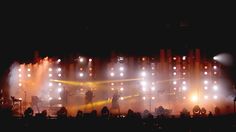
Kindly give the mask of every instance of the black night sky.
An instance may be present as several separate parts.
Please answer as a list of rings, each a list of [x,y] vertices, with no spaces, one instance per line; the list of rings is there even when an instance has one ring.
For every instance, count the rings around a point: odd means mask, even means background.
[[[75,4],[73,7],[54,4],[52,5],[34,5],[30,6],[26,5],[20,6],[16,4],[8,6],[3,10],[1,29],[2,35],[0,52],[1,64],[1,76],[13,61],[30,61],[33,57],[34,51],[39,51],[40,56],[65,56],[72,53],[80,53],[85,55],[105,57],[110,55],[111,50],[130,55],[148,55],[157,54],[160,48],[169,48],[179,53],[184,53],[189,49],[201,48],[202,52],[211,57],[216,54],[223,52],[231,53],[235,57],[233,45],[235,44],[235,19],[234,8],[221,3],[214,5],[213,3],[203,6],[188,4],[161,4],[127,3],[123,4],[113,3],[107,7],[105,3],[93,4]],[[234,76],[235,72],[230,72]],[[234,69],[232,66],[230,69]]]

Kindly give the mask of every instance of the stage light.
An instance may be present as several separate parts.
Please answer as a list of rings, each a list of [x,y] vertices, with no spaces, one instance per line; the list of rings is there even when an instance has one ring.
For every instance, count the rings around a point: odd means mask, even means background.
[[[213,60],[217,60],[218,58],[219,57],[215,56],[214,55]]]
[[[29,67],[27,70],[28,72],[32,70],[30,69]]]
[[[124,100],[124,97],[119,98],[122,100]]]
[[[31,77],[31,74],[27,74],[28,77]]]
[[[120,85],[123,85],[123,82],[121,82]]]
[[[151,87],[151,90],[154,91],[155,89],[155,87]]]
[[[49,77],[52,77],[52,74],[50,72]]]
[[[49,97],[49,100],[52,100],[52,97]]]
[[[184,56],[183,55],[182,60],[186,60],[186,56]]]
[[[184,72],[181,74],[186,75],[186,73]]]
[[[20,74],[17,76],[21,78],[23,76]]]
[[[60,63],[61,61],[61,59],[59,59],[58,58],[57,63]]]
[[[21,69],[19,67],[18,71],[21,72]]]
[[[82,77],[85,75],[83,73],[79,73],[79,76]]]
[[[147,82],[145,81],[141,81],[141,85],[144,86],[146,86]]]
[[[125,89],[122,87],[121,86],[120,91],[123,91]]]
[[[119,69],[120,71],[124,71],[124,67],[120,67]]]
[[[206,96],[205,94],[204,99],[206,99],[207,101],[208,97],[207,94]]]
[[[145,86],[144,88],[143,86],[142,91],[144,91],[145,93],[146,89]]]
[[[233,64],[233,56],[230,54],[226,53],[223,53],[219,54],[212,58],[214,59],[214,60],[221,63],[221,64],[229,66]]]
[[[215,95],[214,94],[213,99],[218,99],[218,97],[219,96]]]
[[[188,90],[187,89],[186,86],[183,86],[182,89],[184,91]]]
[[[145,77],[146,76],[146,72],[144,70],[141,74],[141,76]]]
[[[172,88],[175,90],[176,90],[176,88]]]
[[[19,98],[19,100],[22,100],[22,98]]]
[[[214,84],[217,84],[217,81],[214,81]]]
[[[111,72],[110,75],[111,76],[113,77],[115,75],[114,72]]]
[[[83,68],[80,68],[80,71],[83,71]]]
[[[92,62],[92,59],[90,57],[89,62]]]
[[[204,89],[207,90],[209,88],[206,86],[204,86]]]
[[[206,69],[209,67],[205,66],[203,67]]]
[[[120,76],[123,77],[125,75],[122,73],[120,73]]]
[[[154,98],[156,97],[152,97],[152,100],[156,99]]]
[[[176,60],[176,57],[173,57],[173,60]]]
[[[58,97],[58,100],[61,100],[61,97]]]
[[[217,66],[214,65],[213,68],[215,71],[217,68]]]
[[[156,75],[154,74],[156,73],[152,73],[152,76]]]
[[[175,72],[173,72],[174,77],[177,73]]]
[[[53,86],[53,83],[50,82],[49,85],[50,87]]]
[[[218,88],[215,84],[213,87],[213,90],[217,91],[218,89]]]
[[[61,77],[61,74],[59,72],[58,77]]]
[[[145,67],[142,67],[142,70],[145,70]]]
[[[84,60],[85,59],[81,58],[78,60],[82,63]]]
[[[184,66],[181,68],[186,69],[186,67]]]
[[[153,83],[152,81],[152,85],[155,85],[154,81]]]
[[[114,89],[115,88],[111,88],[112,92]]]
[[[19,83],[18,86],[21,87],[22,85],[22,83]]]
[[[90,66],[89,70],[92,71],[92,68]]]
[[[152,67],[152,71],[153,70],[156,68]]]
[[[89,73],[89,76],[92,76],[92,73]]]
[[[208,83],[208,81],[206,80],[204,80],[204,84],[207,85]]]
[[[111,70],[113,71],[114,69],[112,66]]]
[[[81,88],[80,91],[83,91],[85,89]]]
[[[112,87],[114,84],[115,83],[111,83]]]
[[[52,68],[47,69],[51,72],[52,70]]]
[[[198,96],[194,95],[191,97],[191,101],[194,102],[198,101]]]
[[[218,72],[214,72],[214,75],[218,74],[216,73]]]
[[[59,94],[62,90],[62,88],[58,88],[58,89]]]
[[[58,86],[61,86],[63,84],[59,83],[58,82]]]
[[[185,100],[186,98],[184,95],[183,99]]]
[[[143,100],[146,100],[146,97],[142,97]]]
[[[209,74],[205,71],[204,74],[205,75]]]
[[[142,61],[145,61],[146,60],[144,56],[142,59]]]
[[[185,85],[186,83],[186,81],[183,81],[182,84]]]
[[[173,69],[176,70],[176,66],[174,66]]]
[[[173,81],[173,84],[176,85],[177,83],[177,81]]]
[[[61,68],[58,68],[57,71],[60,72],[61,72]]]

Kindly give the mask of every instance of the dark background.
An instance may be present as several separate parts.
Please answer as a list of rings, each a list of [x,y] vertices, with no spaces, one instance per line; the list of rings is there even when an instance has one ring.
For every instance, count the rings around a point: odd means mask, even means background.
[[[177,2],[175,3],[79,3],[70,3],[69,5],[64,3],[11,3],[3,6],[1,18],[1,36],[0,61],[1,76],[6,74],[7,70],[13,61],[30,62],[34,57],[34,51],[39,51],[39,56],[65,56],[72,53],[79,53],[90,56],[108,57],[111,51],[115,51],[129,55],[148,55],[157,54],[161,47],[165,49],[169,48],[180,54],[184,53],[189,49],[200,48],[204,55],[211,57],[219,53],[226,52],[230,53],[235,57],[234,47],[235,41],[235,10],[232,3],[184,3]],[[236,78],[234,65],[226,68],[226,70],[233,79]]]

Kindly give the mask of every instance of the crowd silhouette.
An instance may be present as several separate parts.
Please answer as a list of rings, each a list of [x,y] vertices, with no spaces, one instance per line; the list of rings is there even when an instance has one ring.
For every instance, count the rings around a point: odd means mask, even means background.
[[[57,112],[56,117],[52,117],[48,114],[47,110],[44,110],[40,113],[35,114],[32,108],[30,107],[25,110],[23,116],[19,117],[13,116],[14,114],[11,107],[3,108],[0,109],[0,124],[1,130],[6,128],[10,130],[12,129],[33,130],[64,130],[68,131],[73,130],[81,130],[91,131],[95,130],[108,131],[159,131],[179,131],[183,132],[204,131],[208,132],[219,131],[236,131],[236,115],[234,114],[221,115],[218,107],[215,108],[214,115],[210,110],[208,114],[207,111],[204,107],[200,108],[201,107],[197,105],[192,108],[192,113],[185,108],[181,111],[179,115],[171,115],[170,111],[161,106],[159,106],[153,114],[147,110],[142,113],[132,111],[134,110],[129,109],[126,114],[112,114],[109,109],[105,105],[98,113],[95,109],[88,113],[78,110],[75,117],[69,116],[66,107],[61,107]]]

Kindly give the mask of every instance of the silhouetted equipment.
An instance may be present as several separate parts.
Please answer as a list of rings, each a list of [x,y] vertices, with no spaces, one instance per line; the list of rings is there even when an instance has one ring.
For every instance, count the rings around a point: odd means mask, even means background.
[[[21,104],[22,100],[20,99],[18,99],[13,96],[11,96],[12,101],[12,105],[14,109],[15,108],[17,103],[19,104],[20,113],[22,113],[22,102]]]

